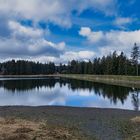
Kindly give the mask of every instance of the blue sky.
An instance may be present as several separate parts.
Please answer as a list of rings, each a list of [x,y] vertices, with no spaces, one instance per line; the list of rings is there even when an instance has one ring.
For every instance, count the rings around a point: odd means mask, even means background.
[[[22,0],[0,0],[0,60],[4,61],[12,59],[23,59],[35,61],[39,61],[45,63],[51,61],[58,63],[65,63],[73,59],[80,60],[87,60],[106,55],[116,50],[119,54],[122,50],[129,56],[134,43],[140,44],[140,14],[139,10],[140,2],[139,0],[75,0],[32,0],[28,1]]]

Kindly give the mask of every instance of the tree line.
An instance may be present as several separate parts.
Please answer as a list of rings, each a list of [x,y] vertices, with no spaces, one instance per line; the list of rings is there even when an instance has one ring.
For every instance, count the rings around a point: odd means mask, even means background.
[[[63,64],[55,65],[55,64],[51,62],[43,64],[38,62],[34,62],[22,60],[18,60],[18,61],[13,60],[1,63],[0,64],[0,74],[7,75],[19,75],[44,74],[54,74],[58,73],[63,74],[84,74],[111,75],[140,75],[140,70],[139,57],[140,53],[139,48],[136,43],[135,43],[131,53],[131,58],[129,58],[122,52],[118,55],[116,51],[106,56],[96,58],[93,60],[89,60],[88,62],[84,61],[81,61],[73,60],[69,62],[67,63],[69,64]]]
[[[36,62],[38,63],[29,61],[21,60],[17,60],[19,61],[11,60],[13,61],[3,62],[5,63],[0,63],[1,74],[6,75],[29,75],[44,74],[54,74],[56,69],[56,67],[54,63],[43,64],[38,62]]]

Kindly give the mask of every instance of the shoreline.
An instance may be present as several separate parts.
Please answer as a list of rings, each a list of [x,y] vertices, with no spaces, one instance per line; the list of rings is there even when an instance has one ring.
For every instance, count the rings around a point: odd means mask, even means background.
[[[19,119],[39,123],[43,122],[47,122],[47,127],[52,128],[62,129],[62,131],[64,127],[67,133],[68,131],[71,135],[76,134],[74,138],[72,139],[76,138],[79,140],[83,138],[83,140],[103,140],[101,139],[108,140],[118,140],[116,139],[122,140],[125,138],[130,138],[130,139],[134,136],[138,136],[136,137],[140,138],[139,134],[140,126],[140,122],[134,122],[131,120],[136,120],[136,118],[140,118],[140,112],[133,111],[127,110],[113,109],[91,108],[68,107],[52,106],[42,106],[38,107],[22,106],[3,106],[5,107],[0,106],[0,118],[11,119],[9,118],[16,119],[14,120]]]
[[[76,74],[57,74],[47,75],[43,75],[39,74],[41,75],[0,75],[0,78],[40,78],[55,77],[66,78],[78,80],[81,80],[93,82],[102,83],[106,84],[115,85],[121,86],[128,87],[140,88],[140,76],[129,76],[113,75],[92,75]]]
[[[51,108],[60,109],[74,109],[79,110],[77,109],[84,110],[102,110],[100,111],[105,110],[117,111],[132,112],[136,112],[137,113],[138,112],[139,115],[140,111],[138,111],[128,109],[114,108],[107,108],[93,107],[84,107],[72,106],[68,106],[54,105],[45,105],[35,106],[21,105],[3,105],[5,106],[0,106],[0,110],[2,108],[42,108],[53,109]]]

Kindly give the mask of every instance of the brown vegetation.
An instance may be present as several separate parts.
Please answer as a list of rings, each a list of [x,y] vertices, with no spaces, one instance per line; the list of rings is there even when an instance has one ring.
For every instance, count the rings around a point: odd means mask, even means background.
[[[69,140],[73,139],[77,140],[82,138],[72,134],[74,133],[70,130],[66,128],[60,127],[60,126],[57,128],[50,128],[47,124],[47,122],[33,122],[25,120],[20,119],[6,118],[8,119],[0,118],[0,140],[53,140],[57,139],[64,140]]]

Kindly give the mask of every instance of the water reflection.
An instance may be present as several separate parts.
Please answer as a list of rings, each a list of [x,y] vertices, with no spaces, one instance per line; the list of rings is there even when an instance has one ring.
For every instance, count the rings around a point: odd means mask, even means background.
[[[103,84],[84,81],[76,80],[61,78],[42,78],[38,79],[0,79],[0,105],[28,105],[32,106],[47,105],[59,105],[70,106],[91,107],[116,108],[129,109],[134,109],[138,112],[140,105],[140,100],[139,95],[140,89],[136,89],[127,87],[115,86]]]
[[[138,111],[139,110],[140,102],[139,93],[139,89],[136,89],[132,94],[132,101],[134,108],[134,110]]]

